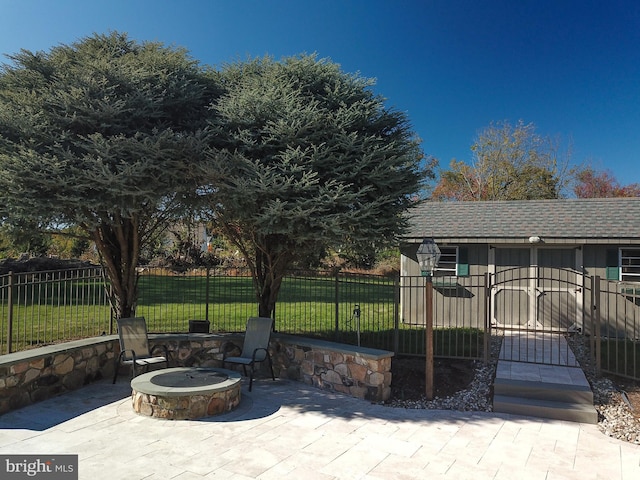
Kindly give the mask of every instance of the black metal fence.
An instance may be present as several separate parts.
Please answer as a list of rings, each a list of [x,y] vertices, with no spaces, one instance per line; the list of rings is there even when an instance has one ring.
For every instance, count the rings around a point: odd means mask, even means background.
[[[488,360],[491,330],[487,320],[487,279],[485,275],[474,275],[465,277],[447,276],[433,277],[430,287],[426,276],[402,276],[399,281],[399,300],[398,304],[400,341],[396,353],[425,355],[425,326],[428,319],[428,312],[424,309],[426,290],[428,286],[432,289],[432,315],[434,355],[438,357],[466,358]]]
[[[437,277],[433,279],[434,356],[487,360],[490,337],[509,329],[542,331],[549,330],[562,335],[573,331],[588,335],[596,363],[605,372],[640,379],[640,289],[637,285],[603,281],[597,277],[584,277],[569,286],[561,273],[545,280],[511,274],[498,281],[487,275],[459,277]],[[426,282],[424,277],[389,278],[380,276],[339,272],[292,272],[284,279],[274,314],[276,331],[297,334],[387,350],[406,355],[425,355],[425,315],[424,304]],[[100,267],[62,271],[17,273],[0,276],[0,354],[80,338],[114,333],[114,322]],[[247,271],[235,269],[201,269],[179,274],[159,269],[145,268],[140,270],[137,315],[145,317],[150,332],[187,332],[191,320],[204,320],[211,332],[242,332],[247,318],[258,313],[252,278]],[[540,291],[535,309],[537,322],[531,326],[524,316],[532,291]],[[559,317],[563,322],[555,327],[545,319]],[[517,319],[518,325],[506,325],[502,320],[507,317]],[[557,310],[554,298],[560,298],[562,309]],[[528,287],[532,281],[538,282],[534,290]]]
[[[605,280],[595,277],[591,283],[592,296],[591,333],[590,339],[596,365],[601,371],[634,379],[640,379],[640,286],[636,283],[618,282]]]
[[[303,335],[387,349],[394,349],[395,334],[394,329],[397,324],[397,297],[398,281],[383,276],[315,271],[290,272],[283,281],[274,313],[275,328],[278,332]],[[139,299],[135,314],[145,317],[150,331],[159,332],[186,331],[190,320],[209,321],[211,331],[231,332],[244,330],[247,317],[258,315],[258,308],[252,279],[248,270],[230,269],[221,270],[213,269],[192,270],[184,275],[157,269],[143,269],[139,281]]]
[[[407,355],[425,355],[425,327],[422,303],[425,288],[424,277],[405,277],[401,280],[381,276],[340,272],[305,271],[290,273],[283,281],[274,315],[275,331],[328,339],[344,343],[388,350]],[[147,269],[141,273],[139,302],[135,313],[145,317],[150,331],[159,332],[185,331],[191,319],[209,321],[211,331],[242,331],[247,318],[258,313],[252,280],[247,270],[193,270],[185,274],[177,274],[163,270]],[[470,277],[465,280],[460,295],[471,300],[466,304],[457,304],[459,297],[449,287],[436,286],[436,290],[443,292],[434,304],[434,354],[439,357],[483,359],[487,352],[485,345],[489,338],[484,315],[484,277]],[[480,315],[473,310],[481,306]]]
[[[0,276],[0,353],[8,353],[38,346],[100,335],[111,331],[111,310],[106,293],[101,267],[89,267],[69,270],[13,273]]]

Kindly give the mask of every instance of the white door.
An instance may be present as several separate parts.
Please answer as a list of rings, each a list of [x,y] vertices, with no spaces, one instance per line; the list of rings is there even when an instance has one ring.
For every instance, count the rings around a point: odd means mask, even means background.
[[[566,330],[576,324],[581,307],[581,275],[578,275],[575,267],[582,251],[575,248],[551,248],[532,246],[534,247],[492,248],[489,255],[491,279],[491,319],[494,326],[552,330]]]

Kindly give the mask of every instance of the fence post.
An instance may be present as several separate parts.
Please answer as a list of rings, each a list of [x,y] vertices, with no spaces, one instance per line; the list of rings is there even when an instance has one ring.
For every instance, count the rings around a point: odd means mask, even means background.
[[[335,272],[335,298],[334,296],[335,304],[335,340],[338,341],[340,340],[339,335],[339,272],[337,269]]]
[[[7,343],[7,354],[12,352],[13,321],[13,293],[14,277],[14,273],[10,270],[8,280],[8,303],[7,307],[8,311],[8,320]]]
[[[397,356],[399,349],[399,318],[400,296],[400,285],[399,276],[394,277],[394,327],[393,350]]]
[[[485,272],[484,277],[484,346],[484,353],[483,357],[485,366],[488,364],[490,355],[491,337],[491,322],[489,318],[490,314],[489,301],[490,303],[490,287],[489,283],[490,277],[488,272]]]
[[[600,276],[596,275],[594,278],[594,286],[592,290],[593,294],[593,315],[595,326],[595,330],[594,334],[595,340],[595,360],[596,374],[600,376],[601,370],[601,328],[600,305]]]
[[[589,324],[587,329],[586,327],[584,333],[589,335],[588,341],[589,347],[589,352],[591,356],[591,360],[595,362],[596,351],[595,353],[595,333],[596,329],[595,324],[595,309],[594,305],[595,299],[595,280],[594,276],[589,276],[590,286],[590,292],[589,303],[588,320]]]
[[[210,282],[210,269],[208,266],[206,269],[206,274],[205,295],[205,320],[209,322],[209,304]]]

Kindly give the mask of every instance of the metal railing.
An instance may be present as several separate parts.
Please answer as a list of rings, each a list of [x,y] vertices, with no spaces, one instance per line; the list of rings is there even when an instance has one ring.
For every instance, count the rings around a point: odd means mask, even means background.
[[[299,271],[290,273],[283,280],[274,314],[276,332],[299,334],[345,342],[376,345],[380,348],[393,348],[393,328],[397,321],[397,280],[381,276],[317,271]],[[156,269],[143,269],[139,281],[139,298],[135,314],[146,317],[149,331],[158,332],[187,331],[189,320],[209,320],[211,331],[235,332],[244,330],[247,317],[258,315],[258,310],[253,282],[249,270],[231,269],[201,269],[182,274]]]
[[[596,366],[600,371],[624,377],[635,379],[640,379],[640,285],[632,283],[603,280],[596,276],[593,280],[593,305],[591,345]]]
[[[532,311],[527,286],[535,279],[526,275],[510,273],[497,282],[488,275],[433,277],[433,306],[434,356],[488,360],[490,336],[514,329],[520,333],[545,331],[560,335],[575,332],[589,337],[595,362],[600,371],[640,379],[640,289],[637,284],[604,281],[597,277],[582,277],[578,281],[566,282],[561,272],[546,279],[536,279],[539,291],[535,322],[525,322],[525,311]],[[396,279],[379,276],[338,272],[292,272],[284,279],[274,314],[275,329],[279,332],[322,338],[366,347],[379,348],[407,355],[425,355],[425,278],[405,276]],[[63,271],[15,273],[0,276],[0,353],[8,353],[34,347],[114,332],[114,323],[101,268],[90,267]],[[252,279],[248,271],[235,269],[201,269],[179,274],[159,269],[141,268],[136,315],[145,316],[151,333],[188,332],[190,319],[210,321],[210,332],[243,332],[247,318],[258,314]],[[517,319],[518,326],[501,324],[506,314]]]
[[[423,277],[404,277],[400,280],[381,276],[340,272],[301,271],[290,273],[283,281],[274,313],[275,330],[282,333],[297,334],[368,347],[388,350],[407,355],[425,355],[424,317],[421,302],[425,286]],[[177,274],[163,270],[145,269],[141,275],[139,299],[135,314],[146,317],[149,330],[153,332],[185,332],[190,320],[209,320],[211,331],[234,332],[243,330],[247,318],[258,314],[252,280],[248,271],[204,269]],[[484,275],[459,279],[456,287],[436,283],[435,290],[441,294],[434,297],[434,354],[439,357],[486,359],[488,335],[485,319],[486,300]]]
[[[12,273],[0,276],[0,353],[8,353],[48,344],[100,335],[111,331],[111,308],[107,297],[101,267],[89,267],[68,270]]]
[[[433,339],[434,356],[444,358],[488,359],[489,350],[488,346],[491,333],[487,320],[487,280],[485,275],[474,275],[465,277],[447,276],[432,277]],[[400,321],[398,328],[400,339],[397,353],[424,355],[426,342],[424,337],[427,318],[424,304],[427,279],[422,276],[402,276],[400,280],[400,299],[399,303]]]

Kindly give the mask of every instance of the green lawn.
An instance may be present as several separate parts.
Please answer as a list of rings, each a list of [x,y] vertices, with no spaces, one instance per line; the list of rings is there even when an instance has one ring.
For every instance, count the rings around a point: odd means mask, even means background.
[[[0,353],[7,353],[9,318],[12,317],[12,352],[35,346],[63,341],[100,335],[104,332],[109,332],[111,310],[107,303],[103,286],[94,278],[83,280],[68,279],[64,280],[43,280],[32,283],[18,284],[14,286],[11,313],[6,289],[2,289],[2,297],[0,303]]]
[[[303,335],[343,342],[381,349],[394,350],[396,345],[401,353],[424,355],[424,327],[399,323],[397,333],[395,329],[395,286],[393,281],[385,278],[361,276],[315,277],[292,276],[284,279],[275,312],[275,327],[278,332]],[[243,331],[248,317],[257,315],[257,306],[251,277],[160,275],[145,274],[139,278],[139,299],[135,315],[146,317],[149,332],[187,332],[189,320],[210,320],[212,331],[232,332]],[[101,286],[86,281],[47,282],[46,287],[27,286],[14,297],[12,349],[16,351],[33,346],[109,333],[112,327],[110,309],[106,304]],[[482,349],[482,333],[471,329],[435,330],[434,348],[437,356],[480,357]],[[5,298],[0,305],[0,345],[2,352],[6,352],[8,304]],[[359,307],[359,317],[353,314]]]
[[[151,331],[169,331],[186,328],[190,319],[209,319],[213,329],[224,331],[243,331],[247,317],[257,315],[257,302],[250,277],[210,277],[207,288],[207,277],[155,276],[143,276],[140,280],[140,294],[136,313],[147,318]],[[361,306],[361,328],[366,329],[383,326],[393,327],[394,287],[390,280],[378,281],[368,281],[359,279],[336,283],[333,277],[321,277],[315,278],[291,277],[284,280],[279,296],[275,314],[277,330],[291,333],[334,331],[336,326],[336,307],[338,312],[337,320],[340,327],[353,323],[352,316],[356,303]]]

